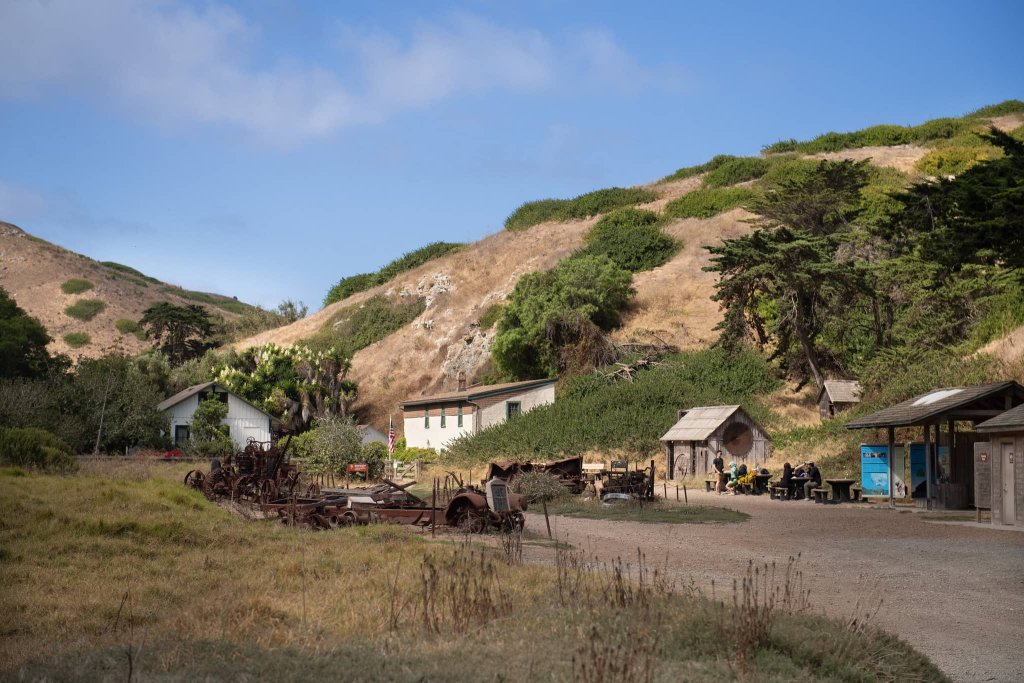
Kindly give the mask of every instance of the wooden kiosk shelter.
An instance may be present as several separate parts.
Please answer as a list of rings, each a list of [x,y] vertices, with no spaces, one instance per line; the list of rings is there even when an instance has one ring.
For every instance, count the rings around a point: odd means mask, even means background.
[[[755,422],[740,405],[697,407],[678,411],[678,421],[661,438],[666,450],[668,479],[690,477],[710,471],[715,452],[722,449],[726,462],[733,460],[754,465],[763,464],[771,455],[771,439],[767,432]]]
[[[990,384],[938,389],[852,421],[846,425],[848,429],[887,429],[889,455],[894,454],[896,442],[895,433],[896,428],[922,428],[926,466],[925,481],[926,487],[925,504],[927,508],[965,508],[973,504],[974,486],[974,464],[973,443],[986,437],[961,428],[968,422],[972,427],[1024,403],[1024,387],[1013,380]],[[944,474],[945,481],[933,483],[936,462],[932,452],[932,444],[936,446],[943,444],[949,447],[949,468]],[[889,486],[889,506],[894,506],[894,486]],[[889,460],[889,482],[893,481],[892,456]],[[942,432],[943,424],[946,428],[944,439]]]

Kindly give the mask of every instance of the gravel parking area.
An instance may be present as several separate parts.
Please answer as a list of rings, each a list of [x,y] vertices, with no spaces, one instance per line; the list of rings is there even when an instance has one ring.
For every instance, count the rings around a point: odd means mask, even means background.
[[[800,564],[813,605],[836,617],[849,616],[858,602],[863,610],[883,602],[872,622],[902,638],[927,655],[956,681],[1024,681],[1024,533],[934,520],[941,515],[896,511],[855,504],[824,506],[802,501],[774,501],[765,496],[724,496],[691,491],[690,503],[729,507],[752,515],[749,521],[731,524],[646,524],[552,517],[552,529],[558,538],[592,551],[602,560],[633,556],[639,547],[651,563],[666,563],[685,582],[691,577],[709,592],[712,580],[731,591],[732,579],[743,575],[749,561],[785,564],[790,556],[801,555]],[[527,527],[542,531],[543,517],[530,513]],[[532,551],[538,561],[553,561],[549,552]]]

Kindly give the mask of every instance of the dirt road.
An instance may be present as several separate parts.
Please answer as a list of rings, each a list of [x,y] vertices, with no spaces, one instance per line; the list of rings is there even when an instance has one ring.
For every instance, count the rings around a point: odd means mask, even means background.
[[[801,554],[800,563],[813,605],[836,617],[849,616],[855,604],[882,605],[872,622],[899,636],[927,655],[956,681],[1024,681],[1024,533],[929,521],[922,514],[870,508],[864,505],[824,506],[802,501],[772,501],[766,496],[722,496],[690,492],[690,503],[727,506],[751,514],[751,520],[736,524],[680,525],[612,522],[560,517],[552,517],[553,532],[560,538],[593,551],[602,561],[635,555],[638,546],[650,561],[660,565],[666,560],[682,581],[694,580],[710,592],[711,581],[730,588],[732,579],[742,576],[749,561],[785,564],[791,555]],[[527,526],[535,530],[544,529],[543,517],[531,514]],[[536,553],[537,561],[553,561],[548,554]]]

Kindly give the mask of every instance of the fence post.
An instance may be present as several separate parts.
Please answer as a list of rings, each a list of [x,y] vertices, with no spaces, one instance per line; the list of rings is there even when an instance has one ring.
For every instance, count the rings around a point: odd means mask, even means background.
[[[422,472],[422,459],[416,459],[414,463],[415,470],[414,471],[415,475],[415,479],[419,480]]]

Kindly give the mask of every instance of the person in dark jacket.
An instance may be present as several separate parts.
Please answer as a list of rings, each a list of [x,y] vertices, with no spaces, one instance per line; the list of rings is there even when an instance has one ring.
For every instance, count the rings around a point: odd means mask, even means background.
[[[790,463],[786,462],[783,467],[783,471],[778,486],[786,490],[788,498],[792,498],[794,494],[793,470]]]
[[[820,471],[812,461],[806,465],[805,476],[810,477],[810,480],[804,483],[804,496],[805,500],[811,500],[811,490],[820,487],[822,483],[822,479]]]

